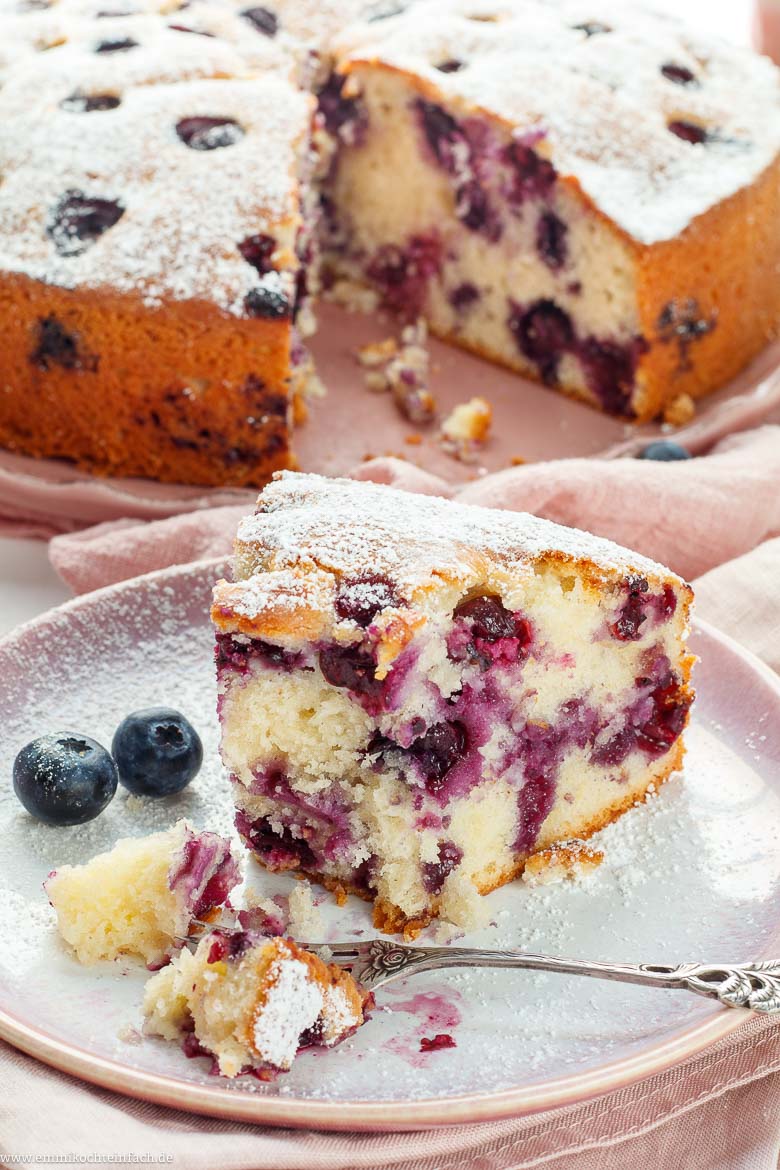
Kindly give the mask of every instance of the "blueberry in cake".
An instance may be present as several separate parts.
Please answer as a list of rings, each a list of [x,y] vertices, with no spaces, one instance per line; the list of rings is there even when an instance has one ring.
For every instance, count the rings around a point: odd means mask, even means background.
[[[643,421],[665,410],[673,418],[742,367],[777,328],[780,245],[777,72],[767,60],[689,32],[675,19],[605,0],[421,0],[393,16],[394,0],[281,0],[250,7],[219,0],[57,0],[1,0],[0,16],[0,302],[5,328],[0,364],[0,444],[22,453],[70,459],[99,473],[208,484],[261,484],[276,469],[294,465],[290,431],[316,381],[305,347],[325,249],[327,280],[337,288],[369,288],[408,319],[422,315],[436,333],[611,412]]]
[[[634,805],[682,764],[684,730],[693,696],[689,680],[693,657],[686,650],[691,590],[680,578],[649,560],[598,538],[522,514],[470,507],[360,482],[281,472],[259,497],[256,513],[241,522],[236,543],[235,581],[217,583],[213,601],[223,761],[231,777],[239,833],[258,861],[270,870],[302,870],[339,893],[349,891],[374,901],[375,925],[412,936],[435,915],[469,926],[481,895],[519,875],[529,857],[557,843],[586,837]]]
[[[210,831],[196,832],[182,819],[167,831],[140,838],[121,839],[112,849],[79,866],[64,865],[51,873],[45,883],[46,893],[57,914],[58,931],[81,963],[90,964],[124,955],[138,955],[151,966],[158,966],[180,947],[187,936],[193,919],[201,920],[223,905],[231,891],[240,881],[239,866],[226,839]]]
[[[780,318],[780,194],[778,74],[769,61],[691,31],[672,17],[611,0],[428,0],[384,21],[346,30],[336,45],[343,100],[351,104],[359,131],[341,143],[324,188],[334,241],[327,260],[339,275],[377,288],[386,304],[412,315],[423,314],[435,333],[615,414],[648,420],[676,401],[700,396],[732,376],[776,332]]]
[[[264,937],[250,931],[215,931],[203,936],[194,953],[185,949],[147,982],[144,999],[147,1033],[182,1042],[187,1055],[211,1055],[219,1073],[229,1078],[251,1070],[261,1075],[289,1069],[299,1049],[311,1046],[332,1047],[361,1026],[370,998],[344,969],[325,963],[289,939]]]

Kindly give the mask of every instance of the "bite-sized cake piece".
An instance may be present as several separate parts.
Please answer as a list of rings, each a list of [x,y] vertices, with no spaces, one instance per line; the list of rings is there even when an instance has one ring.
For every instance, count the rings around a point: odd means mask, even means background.
[[[376,925],[412,935],[438,912],[455,922],[471,920],[471,900],[518,875],[529,856],[561,841],[585,838],[629,808],[682,764],[683,736],[693,695],[689,681],[692,659],[686,648],[691,589],[662,566],[596,537],[522,514],[467,506],[366,483],[283,473],[261,493],[256,514],[241,522],[236,545],[235,582],[216,585],[212,613],[217,633],[217,663],[223,760],[231,775],[239,832],[260,863],[272,870],[303,870],[328,886],[374,899]]]
[[[201,920],[222,906],[242,876],[227,839],[211,832],[196,832],[182,819],[169,830],[145,837],[122,839],[110,850],[79,866],[63,866],[51,873],[43,886],[56,913],[59,932],[81,963],[89,964],[123,955],[138,955],[151,966],[160,965],[183,944],[193,919]]]
[[[212,1055],[219,1073],[227,1078],[255,1070],[261,1072],[288,1071],[299,1049],[311,1046],[332,1047],[361,1026],[370,998],[344,969],[327,964],[289,939],[264,937],[245,931],[216,931],[203,936],[194,953],[183,949],[168,966],[153,976],[146,985],[144,997],[145,1031],[172,1040],[182,1039],[187,1055]]]
[[[730,378],[768,341],[780,321],[780,88],[771,61],[689,29],[671,15],[612,0],[426,0],[389,19],[346,30],[337,44],[338,70],[326,91],[325,111],[339,144],[324,203],[332,236],[329,265],[342,277],[367,282],[380,291],[387,305],[410,316],[424,314],[434,332],[610,412],[648,420],[683,393],[698,398]]]
[[[312,328],[307,296],[316,286],[316,201],[311,194],[313,97],[298,87],[291,58],[234,13],[224,35],[195,35],[170,17],[147,15],[72,23],[67,41],[44,53],[23,56],[9,71],[0,94],[0,309],[5,325],[0,365],[0,444],[26,454],[66,458],[97,472],[193,483],[261,483],[276,468],[289,466],[293,405],[304,391],[310,363],[300,337]],[[234,22],[244,25],[242,49]]]

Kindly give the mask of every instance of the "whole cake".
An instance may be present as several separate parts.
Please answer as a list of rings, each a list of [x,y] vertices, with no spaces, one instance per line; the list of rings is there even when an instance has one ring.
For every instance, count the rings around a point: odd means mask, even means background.
[[[341,297],[368,286],[404,316],[423,314],[437,333],[609,411],[640,420],[653,417],[684,395],[699,396],[721,384],[758,351],[777,326],[780,247],[778,74],[767,60],[692,34],[672,19],[603,0],[422,0],[386,18],[381,3],[296,0],[248,8],[221,0],[57,0],[1,0],[0,25],[0,299],[5,331],[0,363],[0,444],[22,453],[66,458],[97,472],[206,484],[256,484],[292,462],[291,429],[316,381],[305,346],[325,252],[325,281]]]
[[[467,926],[478,897],[520,874],[528,858],[556,843],[586,837],[635,804],[680,765],[692,692],[689,681],[692,658],[686,649],[691,590],[665,568],[608,542],[525,515],[471,507],[364,483],[283,472],[261,493],[256,514],[241,523],[236,544],[235,581],[218,583],[213,599],[223,760],[231,776],[239,833],[261,864],[272,870],[303,870],[331,888],[374,899],[376,925],[412,936],[436,914]]]

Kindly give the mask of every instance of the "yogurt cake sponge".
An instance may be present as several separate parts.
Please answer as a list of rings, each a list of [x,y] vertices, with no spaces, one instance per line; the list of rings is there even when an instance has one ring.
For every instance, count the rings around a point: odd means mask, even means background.
[[[182,819],[169,830],[141,838],[121,839],[113,849],[80,866],[64,866],[49,875],[44,888],[56,912],[59,933],[84,965],[117,958],[120,954],[141,956],[149,965],[161,965],[187,935],[193,919],[202,918],[223,904],[240,879],[240,871],[227,840],[211,832],[197,833]]]
[[[655,563],[601,539],[522,514],[470,507],[365,483],[283,472],[260,495],[256,512],[238,527],[234,583],[218,582],[213,602],[223,759],[232,779],[239,833],[263,866],[304,871],[331,888],[375,900],[375,925],[412,936],[436,914],[469,926],[477,898],[521,873],[527,858],[557,842],[588,836],[629,808],[680,766],[692,692],[689,682],[692,658],[685,648],[692,591],[681,579]]]
[[[341,134],[325,187],[327,264],[350,284],[370,284],[388,306],[425,319],[434,333],[610,412],[643,422],[728,380],[776,333],[780,319],[780,216],[778,74],[769,61],[694,32],[669,15],[616,0],[426,0],[384,20],[346,29],[337,40]]]
[[[229,1078],[250,1070],[287,1071],[300,1047],[317,1046],[331,1047],[351,1033],[364,1021],[364,1010],[368,997],[345,970],[325,963],[290,940],[279,938],[268,939],[247,931],[214,932],[203,937],[194,953],[186,949],[147,982],[144,1000],[147,1032],[172,1040],[183,1038],[188,1055],[212,1054],[220,1074]]]

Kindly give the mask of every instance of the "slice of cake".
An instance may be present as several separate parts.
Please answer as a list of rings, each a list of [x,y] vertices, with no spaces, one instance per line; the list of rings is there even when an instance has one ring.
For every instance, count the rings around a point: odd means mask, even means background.
[[[362,1025],[369,998],[345,970],[325,963],[290,940],[279,938],[270,939],[244,931],[215,931],[201,939],[194,953],[186,949],[147,982],[144,999],[147,1032],[171,1040],[182,1039],[187,1055],[212,1055],[220,1074],[229,1078],[250,1071],[269,1072],[289,1070],[298,1049],[310,1046],[332,1047]]]
[[[600,539],[523,514],[470,507],[366,483],[283,473],[260,495],[257,512],[239,525],[233,583],[219,582],[213,596],[223,760],[231,776],[240,834],[257,859],[270,870],[303,870],[336,891],[349,891],[374,900],[376,925],[411,936],[436,913],[468,924],[474,899],[520,874],[527,858],[556,842],[586,837],[630,808],[680,766],[692,692],[688,681],[693,659],[686,649],[691,589],[660,565]]]
[[[325,190],[326,221],[331,231],[328,264],[343,281],[373,286],[387,305],[413,318],[421,313],[439,335],[616,414],[645,421],[683,394],[698,397],[727,380],[776,334],[780,320],[780,95],[777,72],[769,60],[692,30],[670,15],[617,0],[426,0],[391,18],[346,30],[337,42],[338,72],[325,91],[324,109],[339,147]]]
[[[196,832],[182,819],[169,830],[145,837],[121,839],[112,849],[79,866],[63,866],[51,873],[43,886],[56,913],[59,932],[81,963],[89,964],[123,955],[138,955],[151,966],[160,965],[184,943],[193,919],[204,919],[224,904],[230,892],[241,880],[238,863],[232,854],[229,841],[212,832]]]

